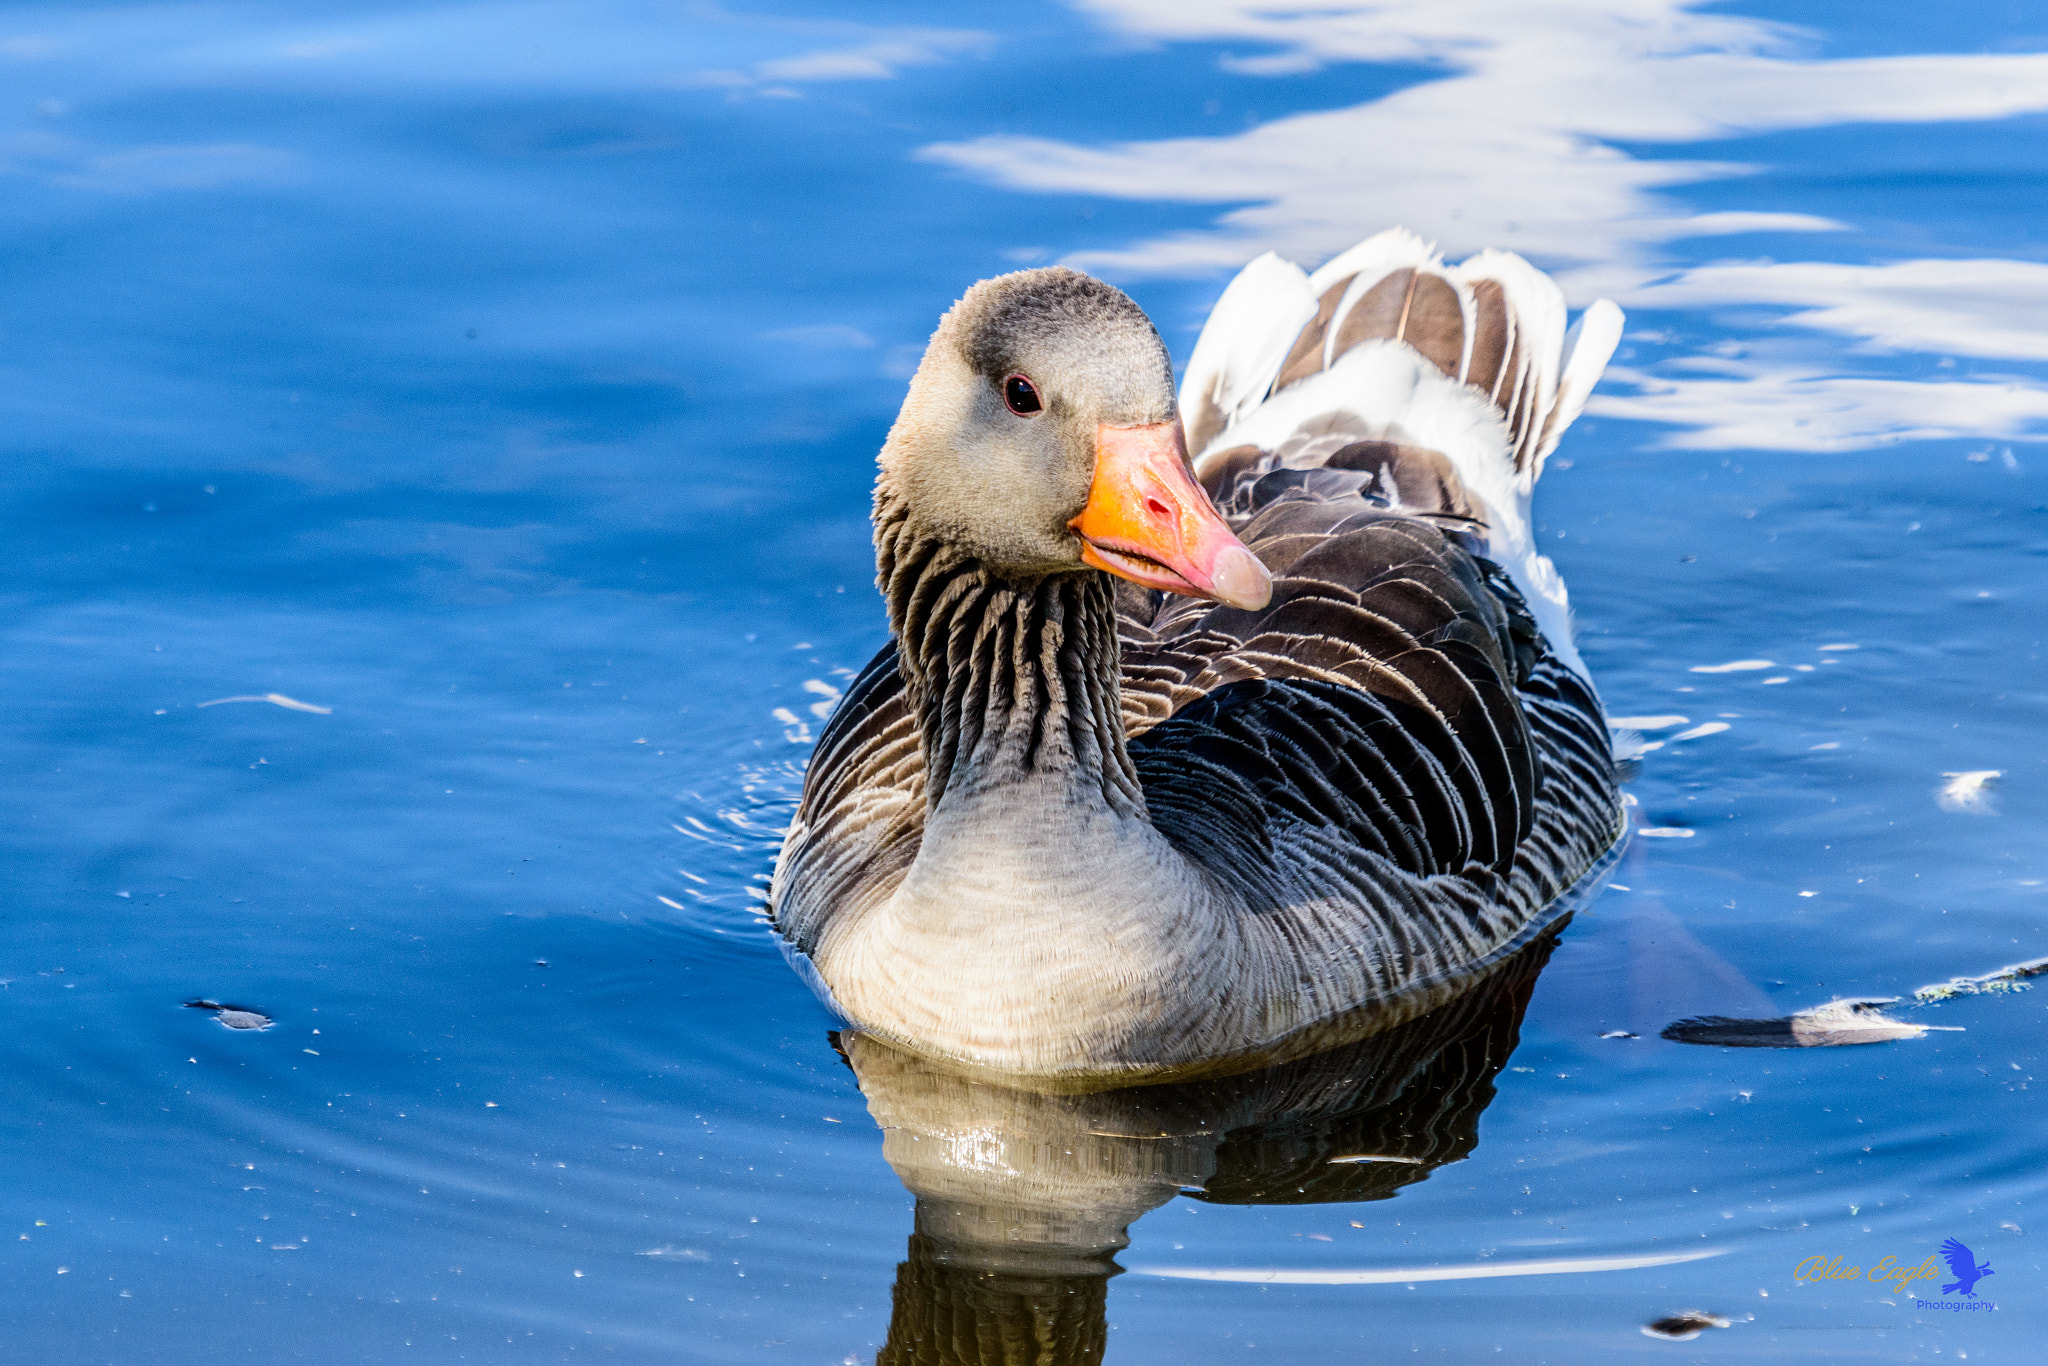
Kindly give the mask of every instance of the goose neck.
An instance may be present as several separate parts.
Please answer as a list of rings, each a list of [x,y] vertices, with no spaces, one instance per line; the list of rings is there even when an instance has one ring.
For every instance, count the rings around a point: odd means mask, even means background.
[[[1119,653],[1112,592],[1107,576],[1093,569],[1020,578],[1003,576],[960,548],[919,530],[903,510],[878,497],[878,576],[899,648],[899,663],[918,721],[926,761],[927,807],[932,813],[991,797],[1014,802],[1032,788],[1064,802],[1125,817],[1143,815],[1141,790],[1126,745],[1120,706]]]

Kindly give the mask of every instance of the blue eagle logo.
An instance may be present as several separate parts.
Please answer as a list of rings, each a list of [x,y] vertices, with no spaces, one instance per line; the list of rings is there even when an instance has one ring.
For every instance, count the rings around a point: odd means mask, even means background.
[[[1977,1265],[1972,1251],[1952,1237],[1943,1242],[1940,1254],[1957,1280],[1942,1287],[1943,1295],[1959,1291],[1963,1296],[1975,1298],[1974,1286],[1982,1277],[1995,1274],[1989,1264]]]

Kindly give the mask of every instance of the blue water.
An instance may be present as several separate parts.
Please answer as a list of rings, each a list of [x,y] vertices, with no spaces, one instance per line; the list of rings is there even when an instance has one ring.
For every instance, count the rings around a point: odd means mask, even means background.
[[[971,280],[1033,261],[1078,259],[1130,288],[1183,360],[1228,267],[1270,244],[1310,260],[1397,221],[1463,252],[1497,240],[1631,311],[1617,369],[1544,478],[1537,509],[1611,712],[1664,718],[1631,786],[1648,827],[1537,980],[1513,1052],[1487,1062],[1464,1155],[1368,1200],[1235,1204],[1192,1190],[1137,1220],[1100,1316],[1110,1362],[1354,1359],[2032,1361],[2048,1149],[2036,1082],[2048,995],[1991,993],[1896,1013],[1961,1030],[1859,1049],[1720,1050],[1658,1040],[1670,1020],[1888,995],[2048,952],[2043,640],[2048,584],[2048,38],[2022,5],[1588,5],[1547,17],[1482,0],[1388,16],[1190,6],[707,7],[485,3],[0,7],[0,402],[5,402],[4,866],[0,914],[4,1355],[48,1362],[871,1361],[917,1297],[896,1287],[914,1210],[825,1013],[785,965],[755,910],[821,713],[883,638],[864,515],[874,456],[931,322]],[[1174,1279],[1158,1269],[1373,1269],[1671,1253],[1716,1255],[1653,1269],[1385,1284],[1271,1285]],[[1806,1258],[1917,1264],[1954,1236],[1996,1267],[1966,1314],[1860,1279],[1799,1280]],[[1448,92],[1485,116],[1360,140],[1317,119]],[[1684,1308],[1731,1319],[1687,1344],[1650,1343],[1639,1326]],[[193,998],[266,1012],[269,1030],[229,1031]],[[1979,802],[1945,810],[1944,774],[1988,770]],[[1502,158],[1487,149],[1534,119],[1556,134]],[[1984,262],[1968,288],[1899,264]]]

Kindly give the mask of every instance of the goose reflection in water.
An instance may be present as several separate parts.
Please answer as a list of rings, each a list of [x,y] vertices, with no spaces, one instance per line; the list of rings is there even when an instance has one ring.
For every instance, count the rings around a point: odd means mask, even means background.
[[[1234,1077],[1078,1095],[1039,1094],[964,1075],[851,1031],[836,1038],[884,1135],[884,1156],[916,1199],[914,1231],[896,1279],[889,1333],[877,1366],[1093,1366],[1105,1352],[1107,1287],[1132,1222],[1180,1194],[1215,1204],[1315,1204],[1383,1200],[1474,1151],[1479,1117],[1495,1095],[1494,1078],[1515,1048],[1524,1009],[1555,938],[1546,935],[1460,998],[1404,1025],[1308,1058]]]

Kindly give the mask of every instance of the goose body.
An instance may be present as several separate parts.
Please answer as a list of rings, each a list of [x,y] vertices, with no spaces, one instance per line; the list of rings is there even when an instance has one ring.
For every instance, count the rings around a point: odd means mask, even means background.
[[[1072,1089],[1244,1069],[1404,1022],[1459,994],[1554,923],[1564,894],[1608,853],[1625,827],[1601,707],[1573,648],[1563,584],[1533,544],[1527,503],[1544,458],[1579,409],[1620,334],[1618,309],[1589,308],[1569,352],[1557,287],[1518,258],[1490,252],[1454,268],[1399,229],[1365,241],[1311,275],[1269,254],[1228,287],[1195,349],[1177,400],[1164,348],[1138,308],[1110,285],[1054,268],[978,284],[940,323],[882,455],[874,507],[878,569],[893,639],[853,683],[821,736],[770,892],[775,926],[839,1011],[861,1029],[924,1055]]]

